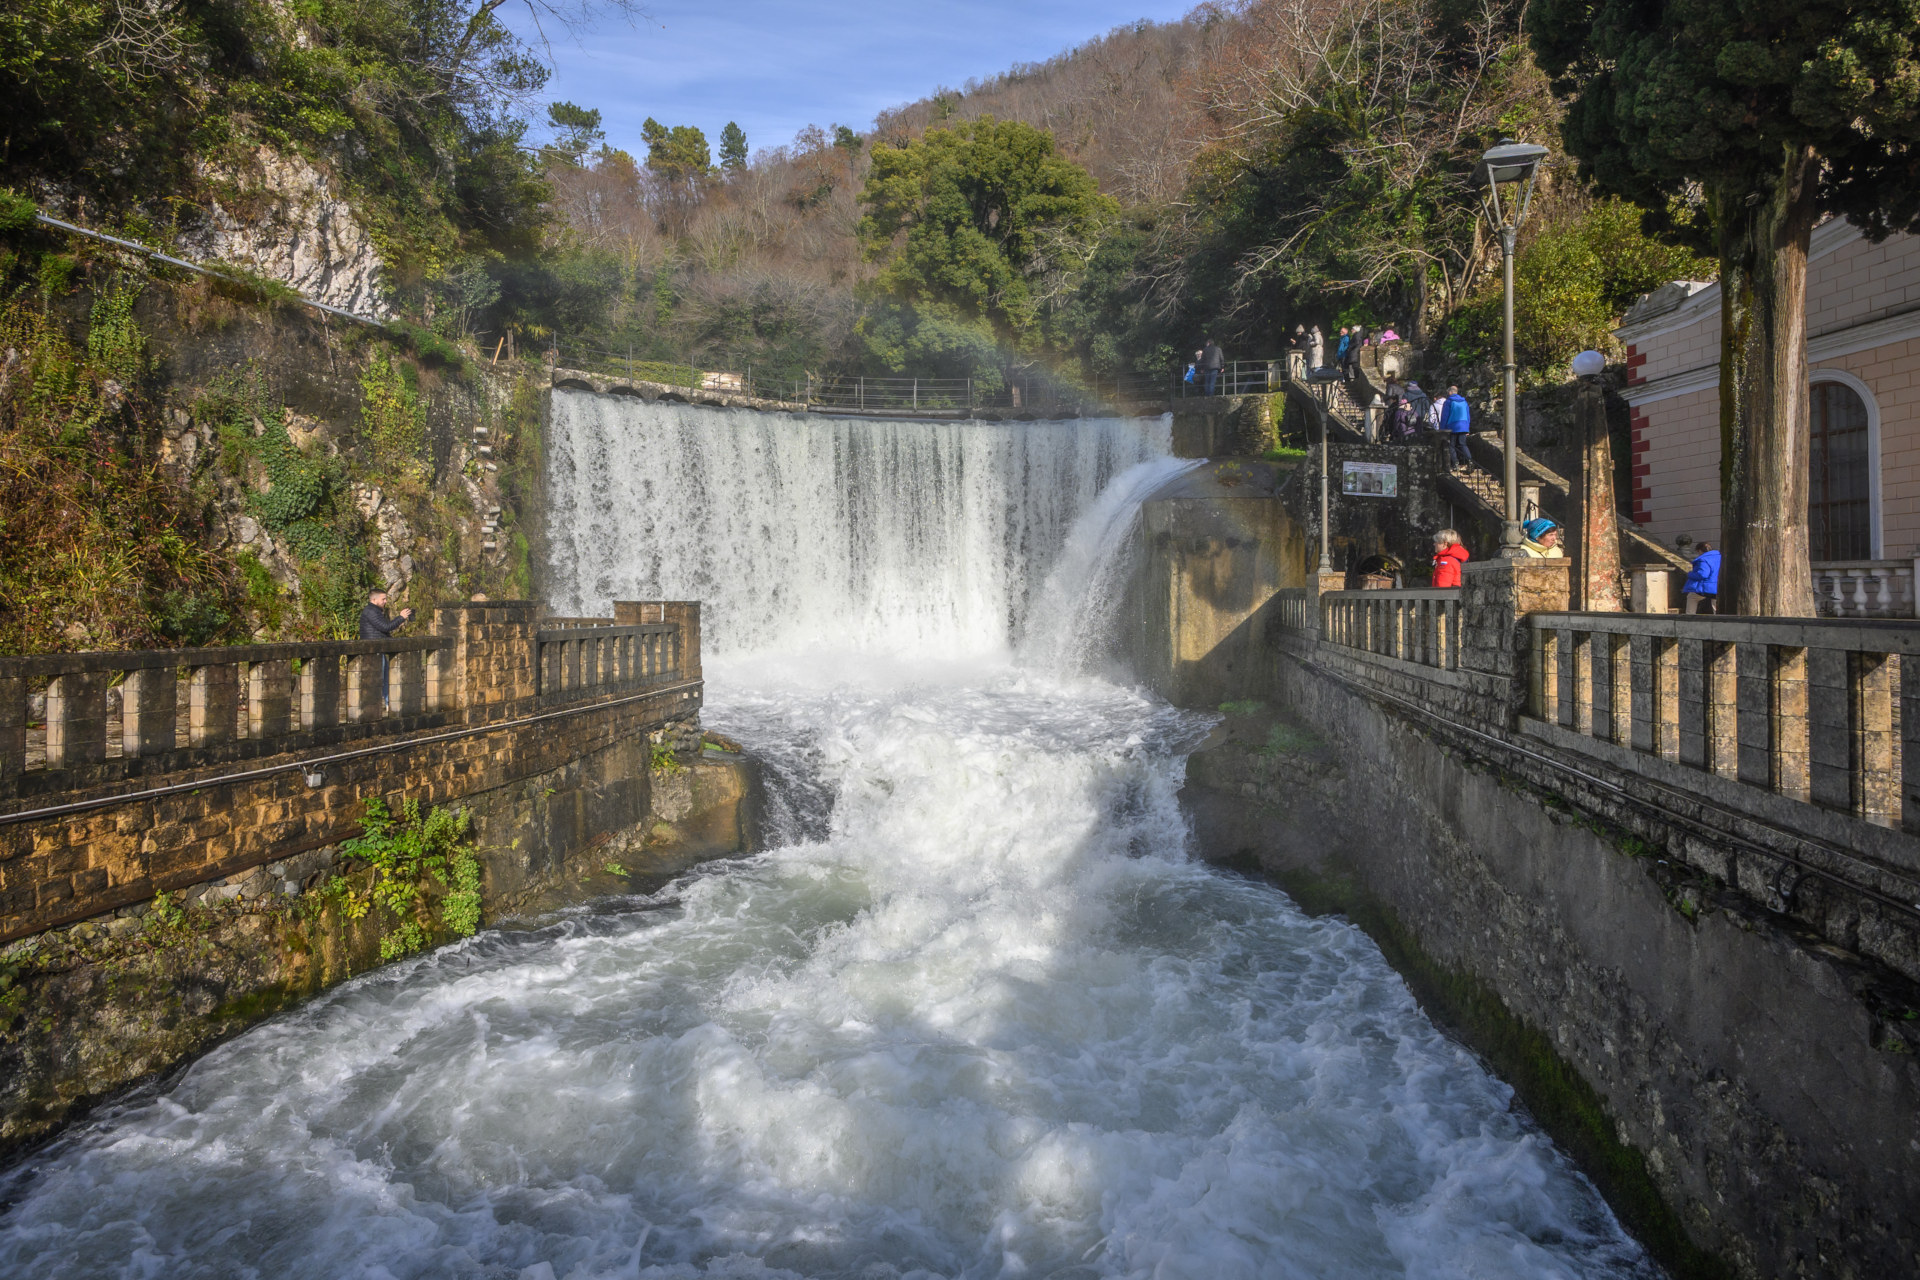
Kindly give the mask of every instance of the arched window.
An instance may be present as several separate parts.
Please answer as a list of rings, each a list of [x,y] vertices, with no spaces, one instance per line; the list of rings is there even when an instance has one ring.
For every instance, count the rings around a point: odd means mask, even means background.
[[[1859,394],[1850,386],[1840,381],[1819,381],[1810,386],[1811,461],[1808,516],[1811,559],[1816,562],[1872,559],[1873,554],[1871,433],[1868,409]]]

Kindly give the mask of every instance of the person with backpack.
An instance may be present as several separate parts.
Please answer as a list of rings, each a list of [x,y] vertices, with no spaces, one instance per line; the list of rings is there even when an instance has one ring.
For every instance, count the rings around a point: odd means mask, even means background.
[[[1335,354],[1336,362],[1340,369],[1343,382],[1351,380],[1349,357],[1353,346],[1353,339],[1351,329],[1343,325],[1339,331]]]
[[[1433,538],[1432,573],[1432,587],[1437,589],[1454,588],[1462,585],[1462,567],[1470,557],[1456,530],[1449,528],[1437,531]]]
[[[1467,441],[1471,430],[1471,407],[1456,385],[1450,385],[1441,407],[1439,429],[1446,434],[1450,452],[1449,473],[1454,473],[1471,468],[1473,464]]]

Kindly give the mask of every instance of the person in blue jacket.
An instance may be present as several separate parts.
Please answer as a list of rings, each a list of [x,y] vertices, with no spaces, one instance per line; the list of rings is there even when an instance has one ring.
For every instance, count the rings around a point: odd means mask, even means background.
[[[1715,614],[1721,553],[1709,543],[1701,542],[1698,546],[1698,553],[1693,561],[1691,571],[1683,583],[1686,613]]]
[[[1450,385],[1441,408],[1439,427],[1447,436],[1451,452],[1449,467],[1450,472],[1472,468],[1472,461],[1467,442],[1471,427],[1471,412],[1469,402],[1459,393],[1457,385]]]

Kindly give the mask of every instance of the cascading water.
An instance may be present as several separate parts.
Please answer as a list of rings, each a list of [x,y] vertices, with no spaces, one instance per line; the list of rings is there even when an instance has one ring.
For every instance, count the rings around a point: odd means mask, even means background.
[[[604,611],[613,599],[700,599],[711,654],[857,650],[929,658],[975,654],[1002,646],[1022,623],[1030,593],[1063,543],[1074,516],[1097,497],[1116,473],[1168,452],[1170,428],[1165,420],[1091,419],[1065,423],[910,422],[807,418],[649,403],[562,390],[555,392],[548,441],[551,596],[559,610]]]
[[[685,1277],[1588,1277],[1656,1274],[1592,1190],[1511,1105],[1509,1091],[1433,1028],[1366,937],[1340,921],[1307,919],[1277,892],[1189,861],[1176,799],[1184,752],[1209,723],[1119,684],[1076,673],[1102,620],[1074,592],[1111,583],[1141,496],[1172,470],[1160,424],[1043,424],[978,429],[740,419],[561,397],[553,503],[594,557],[562,608],[663,591],[708,597],[721,658],[709,664],[708,720],[750,741],[769,762],[784,827],[781,847],[526,931],[497,931],[365,977],[212,1052],[171,1083],[73,1131],[0,1184],[0,1274],[28,1276]],[[760,594],[728,573],[784,573]]]

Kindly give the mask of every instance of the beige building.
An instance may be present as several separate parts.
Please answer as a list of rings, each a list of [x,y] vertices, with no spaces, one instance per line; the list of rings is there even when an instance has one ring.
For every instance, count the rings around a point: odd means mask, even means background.
[[[1823,613],[1914,615],[1914,558],[1920,555],[1920,237],[1897,235],[1876,246],[1849,224],[1836,220],[1816,228],[1811,239],[1807,313],[1812,455],[1809,509],[1810,542]],[[1627,348],[1632,429],[1632,515],[1669,546],[1678,535],[1719,543],[1719,384],[1720,292],[1718,285],[1678,281],[1649,295],[1629,311],[1617,333]]]

